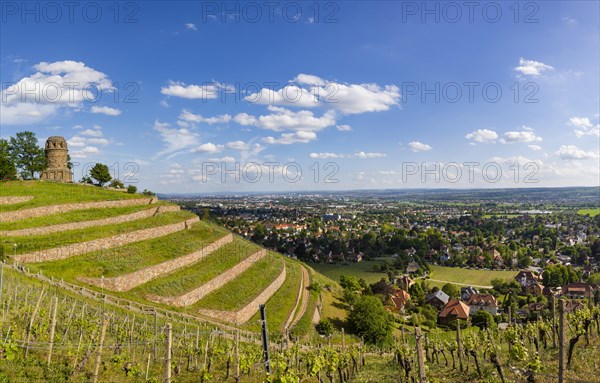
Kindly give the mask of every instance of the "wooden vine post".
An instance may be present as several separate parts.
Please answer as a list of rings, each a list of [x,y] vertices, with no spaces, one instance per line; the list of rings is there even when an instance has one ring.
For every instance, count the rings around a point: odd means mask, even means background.
[[[460,323],[460,319],[457,318],[456,322],[457,334],[456,333],[457,339],[457,355],[459,362],[459,369],[462,373],[463,369],[463,364],[462,360],[463,356],[463,351],[461,337]]]
[[[167,322],[166,329],[166,349],[164,373],[164,383],[171,383],[171,369],[172,347],[172,324]]]
[[[559,307],[559,346],[559,361],[558,372],[559,374],[558,379],[558,383],[564,383],[564,373],[565,373],[564,369],[565,365],[564,361],[565,351],[565,300],[561,299]]]
[[[424,358],[423,345],[423,336],[420,328],[416,326],[415,330],[416,346],[418,363],[419,373],[419,383],[426,383],[426,378]]]
[[[49,346],[47,358],[47,365],[49,366],[51,362],[55,332],[56,322],[56,318],[58,301],[58,297],[56,295],[53,299],[52,304],[51,325],[50,329],[49,342]]]
[[[105,338],[107,325],[108,325],[108,315],[105,311],[103,318],[100,335],[96,358],[93,377],[92,382],[95,383],[98,381],[98,377],[101,360],[103,344]]]

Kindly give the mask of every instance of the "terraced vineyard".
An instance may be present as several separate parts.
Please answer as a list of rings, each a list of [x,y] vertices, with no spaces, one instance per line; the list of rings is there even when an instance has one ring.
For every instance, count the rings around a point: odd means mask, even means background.
[[[301,320],[307,321],[314,316],[316,296],[308,294],[309,274],[304,266],[235,236],[219,226],[200,220],[194,214],[180,210],[178,206],[149,197],[83,185],[63,184],[38,181],[3,182],[0,197],[0,250],[8,263],[16,263],[32,272],[71,285],[79,285],[100,294],[186,314],[197,318],[257,330],[256,319],[259,304],[266,304],[270,313],[269,330],[278,333],[288,331]]]

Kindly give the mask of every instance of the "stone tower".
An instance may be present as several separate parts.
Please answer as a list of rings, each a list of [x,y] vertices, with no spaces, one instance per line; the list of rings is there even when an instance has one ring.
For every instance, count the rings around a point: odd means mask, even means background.
[[[68,152],[66,140],[60,136],[52,136],[47,139],[45,147],[46,164],[47,168],[41,174],[40,179],[62,182],[72,182],[72,175],[67,163],[68,163],[67,156]]]

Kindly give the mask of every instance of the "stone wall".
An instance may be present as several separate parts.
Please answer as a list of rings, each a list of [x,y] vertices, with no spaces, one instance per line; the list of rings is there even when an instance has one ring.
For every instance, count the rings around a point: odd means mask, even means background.
[[[157,302],[177,307],[181,307],[188,306],[195,303],[214,291],[222,287],[237,277],[267,255],[267,251],[263,249],[253,254],[226,271],[202,285],[191,291],[182,295],[175,297],[167,297],[151,296],[147,299]]]
[[[253,317],[259,309],[259,305],[267,302],[277,291],[283,284],[286,278],[286,272],[285,261],[283,261],[283,267],[280,274],[269,286],[247,305],[241,309],[235,312],[227,311],[200,309],[199,314],[220,320],[232,323],[239,325],[243,324]]]
[[[65,246],[54,248],[18,255],[15,260],[20,263],[37,262],[44,262],[65,259],[70,257],[100,250],[104,250],[125,245],[131,243],[151,239],[168,235],[188,228],[195,222],[199,221],[199,217],[195,217],[185,221],[173,224],[157,227],[139,230],[113,236]]]
[[[0,205],[11,204],[15,204],[29,201],[33,199],[33,196],[0,196]]]
[[[146,209],[138,212],[102,219],[53,225],[49,226],[17,230],[0,231],[0,236],[21,236],[40,235],[64,231],[80,229],[91,227],[123,223],[145,218],[152,217],[158,214],[168,212],[179,211],[180,207],[176,205],[167,205],[154,208]]]
[[[141,198],[137,199],[128,199],[111,201],[89,202],[74,203],[70,204],[54,205],[45,206],[27,209],[0,213],[0,221],[5,222],[12,222],[24,219],[48,215],[69,212],[67,211],[82,210],[96,208],[111,208],[131,206],[156,203],[157,199],[155,198]]]
[[[100,279],[101,278],[91,278],[79,277],[77,280],[100,287],[101,286],[108,290],[121,292],[130,290],[161,276],[168,274],[197,262],[223,246],[233,241],[233,235],[229,234],[197,251],[160,264],[155,265],[130,273],[116,277]]]

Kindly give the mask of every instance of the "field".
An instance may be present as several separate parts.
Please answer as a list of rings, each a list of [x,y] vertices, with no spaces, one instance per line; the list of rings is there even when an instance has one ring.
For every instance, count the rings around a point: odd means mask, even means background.
[[[477,287],[490,287],[492,279],[509,279],[514,277],[519,272],[515,271],[481,270],[437,266],[433,265],[429,280],[432,286],[436,286],[440,287],[444,284],[448,282],[454,283],[460,285],[471,285]],[[364,261],[347,265],[325,264],[310,264],[315,270],[335,281],[339,281],[339,277],[342,275],[348,276],[352,275],[363,279],[369,284],[377,282],[382,278],[387,278],[386,274],[373,271],[373,266],[382,262],[377,261]]]
[[[459,285],[471,285],[477,287],[490,287],[492,279],[500,279],[504,280],[514,278],[518,272],[514,271],[482,270],[458,268],[459,267],[445,267],[432,265],[430,277],[433,286],[442,284],[449,282]]]
[[[591,209],[581,209],[577,211],[577,214],[584,215],[589,215],[593,217],[599,215],[600,215],[600,208],[595,208]]]
[[[316,271],[337,282],[339,282],[340,275],[348,276],[352,275],[363,279],[369,284],[377,282],[382,278],[387,278],[386,273],[377,272],[373,271],[373,266],[383,263],[379,261],[365,261],[361,262],[346,265],[332,264],[309,264]]]

